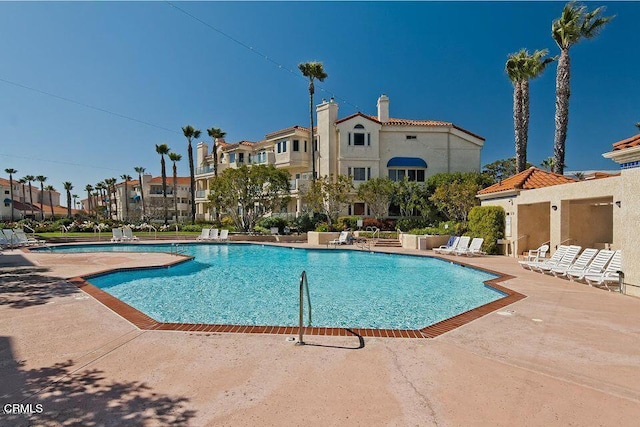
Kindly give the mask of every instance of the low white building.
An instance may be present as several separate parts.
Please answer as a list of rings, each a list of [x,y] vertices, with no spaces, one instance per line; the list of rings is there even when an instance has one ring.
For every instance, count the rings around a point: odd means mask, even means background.
[[[389,114],[389,98],[383,94],[377,101],[377,116],[358,113],[338,119],[338,105],[333,99],[321,102],[316,109],[317,116],[315,166],[317,176],[322,176],[343,174],[352,176],[356,187],[361,183],[376,177],[388,177],[393,180],[402,180],[405,176],[414,181],[423,182],[430,176],[442,172],[479,172],[481,167],[481,150],[485,142],[483,138],[450,122],[393,118]],[[218,174],[228,167],[253,164],[270,164],[290,171],[292,200],[288,212],[297,214],[304,210],[304,201],[300,195],[311,180],[311,149],[309,128],[293,126],[266,135],[264,140],[257,142],[243,141],[231,145],[222,140],[216,141]],[[197,147],[196,171],[197,191],[196,198],[197,214],[200,219],[211,220],[212,216],[208,203],[209,185],[214,175],[213,156],[207,143],[201,141]],[[368,209],[364,203],[355,202],[349,208],[349,214],[366,215]]]

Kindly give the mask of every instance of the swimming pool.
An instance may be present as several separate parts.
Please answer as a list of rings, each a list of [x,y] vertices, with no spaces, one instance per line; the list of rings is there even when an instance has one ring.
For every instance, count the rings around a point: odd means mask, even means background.
[[[182,246],[188,255],[195,256],[194,260],[165,269],[123,271],[88,278],[89,282],[158,321],[172,323],[204,323],[208,324],[297,326],[299,310],[299,276],[304,269],[307,273],[313,312],[313,326],[388,329],[419,329],[504,297],[503,293],[482,283],[498,276],[434,258],[343,250],[315,250],[256,245],[228,245],[192,244]],[[170,251],[170,245],[87,245],[54,248],[55,252],[90,252],[98,250],[131,251]]]

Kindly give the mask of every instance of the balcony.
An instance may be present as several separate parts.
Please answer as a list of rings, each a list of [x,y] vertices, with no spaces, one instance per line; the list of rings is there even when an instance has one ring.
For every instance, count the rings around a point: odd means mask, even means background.
[[[208,166],[200,167],[195,169],[195,175],[201,175],[211,173],[215,172],[213,166],[209,165],[206,165]]]
[[[296,179],[292,179],[289,181],[290,189],[291,192],[306,191],[309,187],[311,183],[311,174],[307,177],[303,173],[303,177]]]

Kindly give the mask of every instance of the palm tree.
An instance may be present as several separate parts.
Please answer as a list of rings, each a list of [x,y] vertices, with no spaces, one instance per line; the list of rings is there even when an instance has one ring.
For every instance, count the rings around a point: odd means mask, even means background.
[[[99,181],[94,188],[98,193],[98,202],[100,202],[101,203],[96,203],[96,207],[100,206],[101,208],[100,210],[105,217],[106,217],[106,211],[105,198],[104,191],[106,191],[106,183],[103,181]]]
[[[10,189],[11,209],[11,222],[14,222],[14,207],[13,202],[14,198],[13,185],[13,174],[16,174],[18,171],[12,168],[8,168],[4,170],[9,175]]]
[[[169,157],[173,164],[173,194],[174,204],[176,219],[176,224],[178,221],[178,217],[177,194],[177,167],[176,162],[181,161],[182,155],[171,152],[173,153],[169,153]]]
[[[26,178],[22,178],[17,181],[21,184],[22,190],[22,217],[24,218],[26,215],[26,196],[25,185],[27,182]]]
[[[545,169],[545,170],[550,171],[554,168],[555,162],[556,161],[554,157],[553,156],[545,159],[541,162],[540,166]]]
[[[65,182],[64,181],[63,186],[66,191],[67,201],[67,218],[71,218],[72,214],[71,213],[71,199],[72,201],[71,191],[73,188],[73,186],[71,182]]]
[[[312,170],[312,179],[314,182],[316,178],[315,157],[314,124],[313,114],[314,112],[313,104],[314,86],[314,79],[318,79],[321,83],[328,75],[324,70],[322,62],[307,62],[298,64],[298,67],[304,76],[309,78],[309,87],[308,85],[310,100],[310,142],[311,148]]]
[[[555,120],[554,153],[555,163],[553,169],[555,173],[563,174],[565,163],[565,147],[569,117],[570,77],[570,60],[569,51],[572,46],[578,43],[583,39],[589,39],[595,37],[614,16],[608,17],[600,16],[605,7],[599,7],[589,12],[586,6],[572,1],[564,6],[561,17],[552,22],[552,37],[560,49],[560,54],[557,67],[556,84],[556,105]]]
[[[227,132],[223,132],[220,128],[211,127],[213,128],[207,129],[208,135],[212,138],[213,142],[213,146],[212,151],[214,163],[214,176],[218,176],[218,163],[217,144],[217,140],[225,137]]]
[[[141,198],[141,216],[143,220],[145,216],[145,214],[144,190],[142,179],[142,174],[147,170],[143,167],[139,166],[138,167],[134,167],[135,172],[138,172],[140,190]]]
[[[508,76],[514,86],[514,93],[513,97],[514,105],[514,124],[516,159],[516,173],[524,171],[527,167],[527,151],[529,119],[529,80],[536,78],[543,72],[547,65],[555,60],[555,58],[543,58],[548,54],[548,50],[536,50],[532,55],[525,49],[521,49],[519,52],[509,55],[505,68]]]
[[[91,192],[93,191],[93,187],[91,184],[87,184],[85,188],[85,189],[87,193],[87,207],[88,215],[91,216],[91,209],[92,205],[91,200]]]
[[[576,172],[574,175],[575,178],[581,181],[585,180],[585,174],[582,172]]]
[[[191,206],[191,223],[194,224],[195,222],[195,183],[194,164],[193,160],[192,139],[197,139],[201,136],[201,131],[194,129],[192,126],[188,125],[182,128],[183,134],[188,140],[188,156],[190,172],[190,184]]]
[[[33,208],[32,191],[32,187],[31,182],[35,180],[35,177],[31,175],[28,175],[23,178],[28,182],[30,197],[30,209],[31,215],[33,218],[34,214]]]
[[[117,199],[115,195],[116,191],[116,186],[117,179],[112,177],[113,178],[108,178],[104,180],[107,186],[107,190],[109,195],[109,213],[110,219],[113,219],[113,211],[115,211],[116,219],[118,218]],[[113,210],[112,208],[113,205]]]
[[[40,192],[41,190],[40,196],[40,200],[41,218],[44,222],[44,211],[43,207],[44,197],[44,183],[47,179],[47,177],[40,175],[35,177],[35,178],[39,183],[40,181]]]
[[[156,152],[161,155],[161,171],[162,181],[163,195],[164,217],[164,224],[166,225],[168,222],[168,209],[166,197],[167,196],[166,179],[166,171],[164,155],[169,155],[170,149],[167,144],[159,144],[161,145],[156,144]],[[193,205],[193,198],[192,203]]]
[[[640,129],[640,122],[637,122],[635,125],[638,129],[639,131]]]
[[[131,176],[127,174],[124,174],[120,176],[124,183],[124,197],[125,203],[124,220],[128,220],[128,202],[129,198],[128,191],[128,182],[132,180]]]
[[[70,197],[72,197],[74,201],[74,205],[77,210],[78,206],[77,198],[78,200],[78,195],[74,194]]]
[[[50,203],[51,215],[52,222],[53,221],[55,217],[54,214],[54,209],[52,197],[52,192],[57,190],[51,185],[47,185],[44,189],[48,191],[49,199]]]

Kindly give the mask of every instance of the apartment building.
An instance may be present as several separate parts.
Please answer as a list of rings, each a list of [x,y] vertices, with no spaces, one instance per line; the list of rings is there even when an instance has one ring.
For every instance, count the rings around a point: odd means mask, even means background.
[[[406,178],[423,183],[429,176],[443,172],[479,172],[481,167],[480,155],[485,139],[450,122],[394,118],[390,117],[389,109],[390,99],[383,94],[377,100],[377,115],[367,115],[360,112],[338,119],[338,104],[333,100],[324,100],[316,107],[317,125],[315,133],[315,168],[318,176],[345,174],[352,176],[356,187],[367,180],[378,177],[387,177],[395,181]],[[296,215],[305,211],[303,194],[311,179],[311,148],[309,128],[292,126],[287,128],[266,134],[264,139],[258,142],[244,141],[232,144],[222,140],[216,140],[218,174],[230,167],[236,168],[242,165],[263,164],[272,164],[277,168],[286,169],[292,175],[290,188],[292,200],[286,212]],[[196,168],[196,192],[197,218],[207,220],[213,219],[208,203],[209,186],[214,176],[214,158],[207,143],[201,142],[197,145]],[[355,201],[345,214],[366,215],[369,210],[365,203]]]
[[[25,218],[41,219],[43,212],[45,218],[51,218],[51,204],[53,204],[54,216],[66,215],[66,209],[63,213],[60,208],[60,193],[56,191],[40,191],[39,185],[32,185],[30,194],[28,184],[22,185],[15,178],[13,181],[13,202],[11,198],[11,190],[10,181],[4,178],[0,178],[0,191],[4,202],[0,206],[0,220],[11,220],[11,211],[13,208],[13,218],[17,220]]]

